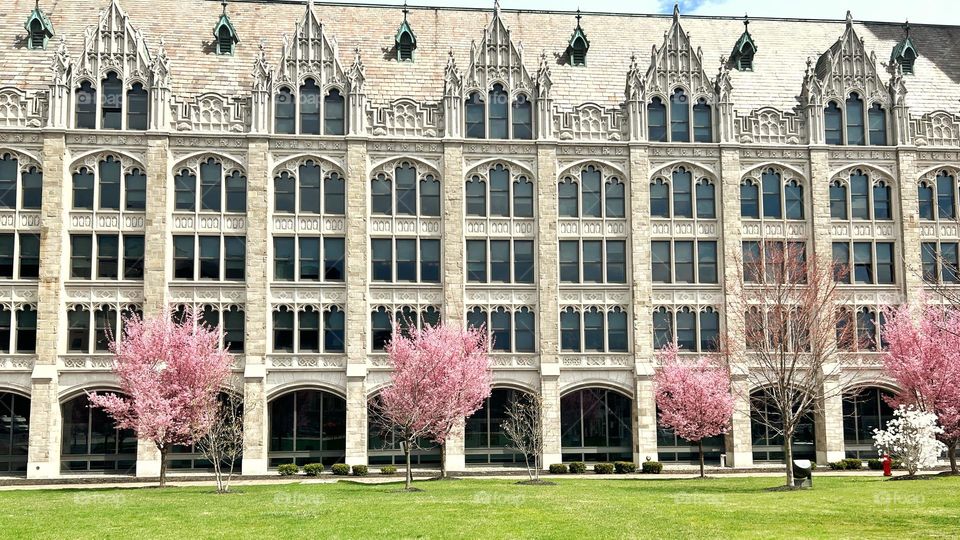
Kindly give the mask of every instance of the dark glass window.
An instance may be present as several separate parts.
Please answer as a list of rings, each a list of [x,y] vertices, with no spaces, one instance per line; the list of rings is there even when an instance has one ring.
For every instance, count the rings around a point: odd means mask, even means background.
[[[480,93],[474,92],[468,96],[465,102],[466,134],[466,138],[486,138],[485,116],[486,114],[484,102]]]
[[[309,305],[307,308],[297,313],[297,322],[299,339],[298,348],[298,352],[320,352],[320,314]]]
[[[440,257],[440,240],[430,239],[420,239],[420,282],[439,283],[441,266]]]
[[[345,242],[344,238],[334,238],[328,237],[323,239],[324,251],[324,280],[331,281],[343,281],[345,278]]]
[[[94,173],[85,167],[73,174],[73,209],[87,209],[92,210],[94,206]]]
[[[324,135],[345,135],[345,101],[339,90],[331,89],[325,98],[324,107]]]
[[[622,240],[606,240],[607,257],[606,264],[606,281],[609,283],[626,283],[626,242]]]
[[[486,185],[484,181],[477,176],[466,182],[466,211],[468,216],[477,216],[482,217],[487,215],[486,204]]]
[[[720,324],[719,313],[713,309],[708,307],[704,311],[700,313],[700,351],[712,351],[717,350],[719,343],[719,326]]]
[[[830,185],[830,198],[831,218],[845,220],[847,219],[847,187],[839,182],[835,182]]]
[[[698,347],[697,332],[697,316],[696,312],[686,307],[682,307],[676,313],[676,332],[677,344],[681,349],[689,351],[696,351]]]
[[[512,314],[503,308],[498,308],[491,313],[490,324],[492,347],[492,351],[499,351],[510,352],[512,349]]]
[[[294,313],[284,306],[278,310],[273,312],[273,351],[294,352]]]
[[[223,328],[224,336],[223,340],[225,348],[234,353],[240,353],[244,352],[245,346],[245,315],[243,311],[236,306],[231,306],[230,309],[223,311]]]
[[[846,102],[847,124],[847,144],[852,145],[866,145],[864,127],[864,115],[863,102],[857,93],[851,93]]]
[[[673,213],[674,217],[693,218],[692,195],[692,173],[681,167],[673,172],[672,178],[673,194]]]
[[[606,217],[611,218],[621,218],[625,217],[625,185],[616,178],[613,178],[605,184],[605,209]]]
[[[956,193],[954,178],[944,171],[938,174],[936,179],[937,195],[937,209],[938,217],[942,219],[953,219],[955,216],[955,191]]]
[[[524,177],[520,176],[513,184],[513,209],[514,217],[533,217],[533,184]]]
[[[388,239],[371,239],[371,260],[372,266],[371,277],[373,281],[393,281],[393,267],[392,240]]]
[[[698,283],[718,283],[718,266],[717,241],[697,241],[698,261]]]
[[[825,142],[829,145],[843,145],[843,114],[836,102],[831,101],[824,111],[825,133]]]
[[[652,263],[652,278],[654,283],[672,283],[671,258],[671,246],[669,241],[651,241]]]
[[[853,251],[854,259],[854,268],[853,270],[855,283],[859,283],[870,284],[874,283],[873,265],[872,244],[869,242],[855,242]]]
[[[118,278],[119,236],[115,234],[101,234],[96,235],[97,243],[97,279],[114,279]]]
[[[778,219],[782,217],[781,202],[781,187],[782,183],[780,174],[772,170],[767,170],[762,175],[762,186],[763,196],[762,200],[763,212],[763,218],[769,218]]]
[[[199,279],[220,280],[220,236],[198,236],[199,252]]]
[[[510,217],[510,172],[500,164],[490,170],[489,175],[490,189],[489,187],[490,207],[490,215],[500,217]]]
[[[312,161],[307,161],[298,168],[299,184],[300,212],[305,213],[319,214],[321,206],[321,178],[322,174],[320,166]]]
[[[575,240],[564,240],[559,242],[559,261],[560,281],[566,283],[580,283],[580,253],[579,242]]]
[[[300,133],[305,134],[320,135],[320,89],[312,78],[308,78],[300,88],[299,96],[300,104]]]
[[[591,308],[583,312],[583,347],[584,351],[593,352],[603,352],[605,349],[604,343],[605,339],[605,314],[596,308]]]
[[[128,103],[127,124],[127,128],[131,130],[146,130],[148,126],[148,94],[141,83],[134,83],[127,93]]]
[[[960,270],[960,253],[958,253],[958,244],[954,242],[944,242],[940,244],[940,258],[941,280],[945,283],[955,284],[959,282],[958,275],[958,270]],[[880,259],[879,253],[877,258]]]
[[[195,241],[193,236],[173,236],[174,260],[174,279],[187,279],[191,280],[195,278],[194,273]]]
[[[694,120],[694,142],[709,143],[713,142],[712,127],[712,111],[711,106],[707,104],[705,98],[700,98],[693,108]]]
[[[514,348],[515,352],[519,352],[532,353],[536,351],[535,324],[535,314],[526,308],[522,308],[514,313],[515,324],[514,327]]]
[[[515,240],[513,245],[514,253],[514,283],[534,283],[534,245],[533,241],[523,240]]]
[[[698,218],[712,219],[716,217],[715,186],[707,180],[703,179],[696,183],[696,210]]]
[[[651,142],[667,142],[666,112],[666,107],[660,98],[655,97],[647,104],[648,128],[648,137]]]
[[[226,212],[246,212],[246,177],[242,175],[239,171],[234,171],[225,178],[226,198]]]
[[[195,210],[196,206],[196,175],[185,169],[174,177],[175,201],[175,209],[190,211]]]
[[[883,220],[887,220],[892,219],[891,190],[886,183],[881,181],[876,183],[873,188],[873,214],[874,219]]]
[[[403,163],[395,169],[396,187],[396,215],[417,215],[417,195],[416,191],[417,183],[417,170],[409,164]]]
[[[509,137],[508,128],[508,108],[509,100],[508,95],[501,84],[494,84],[488,95],[489,136],[492,139],[505,139]]]
[[[790,180],[785,186],[785,209],[786,219],[799,220],[804,219],[803,204],[803,188],[796,180]]]
[[[67,334],[67,348],[68,352],[72,352],[89,353],[90,333],[90,312],[85,309],[79,308],[67,311],[68,336]]]
[[[674,270],[676,283],[695,283],[694,241],[676,241],[674,244]]]
[[[116,328],[117,312],[112,309],[102,307],[94,312],[95,334],[95,352],[105,352],[109,351],[109,345],[112,337],[116,335]]]
[[[672,314],[664,308],[659,308],[653,312],[654,340],[655,349],[660,349],[674,341],[672,319]]]
[[[573,308],[567,308],[560,313],[561,335],[561,350],[568,352],[581,352],[580,314],[576,312]]]
[[[895,281],[895,275],[894,266],[895,262],[894,255],[894,244],[887,242],[876,242],[876,250],[877,268],[876,272],[878,284],[893,284]]]
[[[560,217],[576,217],[579,215],[578,192],[578,185],[570,178],[566,178],[558,184],[558,209]]]
[[[490,240],[490,282],[510,283],[510,275],[510,240]]]
[[[275,212],[280,213],[294,213],[296,208],[296,181],[294,177],[289,174],[289,172],[284,171],[274,179],[274,190]]]
[[[676,89],[670,98],[671,138],[671,142],[690,142],[690,121],[689,99],[682,89]]]
[[[382,308],[371,313],[372,341],[372,349],[375,351],[383,351],[390,340],[392,335],[392,327],[390,314]]]
[[[468,282],[480,282],[482,283],[487,281],[487,263],[486,240],[467,240],[466,246],[467,268],[467,278]]]
[[[98,166],[99,172],[99,190],[100,194],[99,207],[102,209],[113,209],[117,210],[120,208],[121,174],[121,164],[110,155],[104,160],[99,162]]]
[[[582,240],[582,281],[585,283],[603,283],[603,243],[599,240]]]
[[[201,186],[200,201],[200,210],[221,211],[221,195],[223,180],[223,172],[222,165],[211,157],[205,162],[200,164],[200,182]]]
[[[751,181],[744,181],[740,187],[740,198],[741,218],[759,219],[760,215],[759,202],[759,189],[757,185]]]
[[[763,262],[760,243],[755,241],[744,241],[742,244],[743,274],[743,278],[745,282],[749,282],[756,283],[760,282],[763,275]]]
[[[846,283],[850,283],[851,276],[850,275],[850,247],[848,243],[844,242],[834,242],[832,245],[832,256],[834,268],[834,277],[835,281]]]
[[[850,192],[852,219],[870,219],[869,198],[870,183],[867,175],[858,170],[851,174],[850,181],[851,190]]]
[[[417,241],[413,239],[396,239],[396,281],[413,282],[417,282]]]
[[[281,281],[291,281],[295,279],[295,239],[287,237],[274,237],[273,241],[274,251],[274,279]]]
[[[106,78],[101,81],[101,86],[103,91],[101,107],[102,120],[101,129],[122,129],[123,114],[122,116],[123,100],[123,84],[116,72],[109,72]]]
[[[602,212],[601,193],[602,185],[601,172],[592,167],[589,167],[581,172],[582,213],[583,217],[602,217]]]
[[[43,188],[42,177],[42,172],[35,167],[31,167],[28,171],[22,173],[22,199],[21,204],[23,209],[40,209],[42,201],[42,192]]]
[[[245,237],[239,236],[224,236],[224,250],[225,254],[224,261],[224,280],[232,280],[241,281],[245,279],[245,263],[246,241]]]
[[[17,353],[36,353],[37,326],[37,313],[35,309],[29,306],[24,306],[22,309],[16,312],[16,336],[15,349]]]
[[[90,279],[92,268],[92,236],[88,234],[73,234],[70,236],[71,250],[71,268],[70,277],[73,279]]]
[[[39,277],[40,254],[40,234],[19,233],[20,248],[19,253],[19,277],[22,279],[35,279]]]
[[[345,317],[344,312],[334,307],[324,313],[324,352],[344,352],[345,348]]]
[[[615,308],[607,313],[608,329],[607,350],[611,352],[628,352],[628,320],[627,313],[619,308]]]
[[[343,178],[336,172],[330,172],[324,180],[324,212],[328,214],[341,215],[345,214],[345,183]]]
[[[532,104],[527,95],[519,94],[512,104],[512,118],[513,138],[518,139],[533,139],[533,127]]]
[[[292,134],[296,133],[296,105],[292,91],[288,88],[280,88],[275,97],[275,132],[278,134]]]
[[[886,128],[886,114],[882,107],[879,103],[875,103],[868,111],[869,132],[869,141],[871,145],[884,146],[887,144]]]
[[[75,108],[76,112],[75,124],[77,129],[96,129],[97,100],[96,95],[96,90],[89,81],[83,81],[77,89],[75,93],[76,104]]]
[[[15,252],[15,235],[11,233],[0,234],[0,278],[12,279],[14,276]]]
[[[144,235],[123,235],[124,261],[123,260],[124,269],[123,279],[143,279],[144,271]]]
[[[427,175],[424,179],[419,182],[420,190],[420,215],[425,216],[440,216],[441,206],[440,182],[431,175]]]
[[[134,211],[141,210],[145,210],[146,202],[146,175],[138,169],[134,169],[124,176],[125,201],[125,209]]]
[[[299,279],[306,281],[320,281],[321,277],[321,253],[320,245],[322,240],[318,237],[301,237],[299,240]]]

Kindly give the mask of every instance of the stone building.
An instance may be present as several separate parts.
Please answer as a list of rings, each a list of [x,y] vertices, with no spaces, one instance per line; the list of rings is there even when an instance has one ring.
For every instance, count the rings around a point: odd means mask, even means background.
[[[658,428],[651,381],[656,346],[675,339],[688,351],[707,350],[729,322],[730,286],[742,249],[774,241],[802,242],[810,254],[852,260],[855,276],[841,287],[863,337],[878,343],[879,307],[904,302],[929,278],[950,284],[957,277],[935,261],[956,259],[960,68],[951,60],[956,28],[841,21],[719,18],[424,8],[253,1],[133,0],[7,0],[0,22],[0,470],[39,478],[94,471],[156,475],[157,453],[86,406],[85,392],[115,389],[104,337],[130,309],[152,315],[170,306],[194,306],[224,329],[224,344],[236,353],[236,387],[245,398],[244,474],[261,474],[282,462],[386,463],[398,458],[398,449],[367,425],[368,405],[390,376],[383,350],[392,317],[486,325],[494,337],[494,395],[449,448],[450,469],[514,462],[498,430],[505,402],[516,391],[544,395],[547,463],[577,459],[692,460],[691,445]],[[845,390],[821,405],[797,435],[798,452],[823,462],[870,451],[869,431],[891,413],[879,397],[892,388],[876,378],[877,352],[865,350],[850,355],[867,370],[828,382]],[[739,466],[781,459],[774,434],[751,422],[750,399],[740,397],[730,435],[707,443],[708,459]],[[174,458],[174,469],[204,468],[200,457],[183,447]],[[440,459],[427,449],[415,457],[423,465]]]

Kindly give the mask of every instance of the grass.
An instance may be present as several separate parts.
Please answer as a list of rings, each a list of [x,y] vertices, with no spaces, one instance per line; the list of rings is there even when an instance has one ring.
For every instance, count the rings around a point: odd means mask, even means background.
[[[582,480],[548,477],[558,485],[523,486],[508,480],[465,479],[457,482],[419,482],[422,493],[397,492],[402,484],[366,485],[344,482],[333,484],[280,484],[236,487],[237,493],[219,496],[204,486],[146,489],[21,490],[0,492],[0,535],[5,538],[411,538],[732,538],[801,538],[820,537],[878,538],[955,537],[960,534],[960,477],[942,477],[921,482],[889,482],[877,477],[818,477],[812,490],[773,492],[766,490],[782,481],[778,478],[720,478],[672,480],[644,480],[626,479]]]

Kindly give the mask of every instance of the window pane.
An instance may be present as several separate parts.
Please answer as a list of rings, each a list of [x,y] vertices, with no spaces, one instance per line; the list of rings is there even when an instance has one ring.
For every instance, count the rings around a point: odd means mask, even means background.
[[[417,199],[416,188],[417,184],[416,169],[408,164],[402,164],[395,169],[396,187],[396,215],[417,215]]]
[[[290,89],[286,88],[281,88],[275,97],[275,132],[279,134],[294,134],[296,130],[295,111],[296,107],[293,95]]]
[[[324,314],[324,352],[343,352],[345,349],[345,314],[338,309],[334,308]]]
[[[311,281],[319,281],[321,277],[320,261],[321,241],[320,237],[301,237],[299,240],[299,262],[300,280]]]
[[[675,261],[675,277],[677,283],[695,283],[694,264],[694,250],[692,241],[678,241],[674,243]]]
[[[611,218],[621,218],[625,217],[625,185],[614,178],[613,180],[607,183],[605,187],[606,191],[605,207],[606,217]]]
[[[759,187],[751,182],[744,182],[740,188],[741,212],[741,217],[746,218],[759,219],[760,215],[759,210]]]
[[[220,237],[216,236],[198,236],[200,269],[199,276],[200,279],[209,279],[220,280],[220,270],[219,266],[220,260]]]
[[[868,242],[854,242],[854,279],[856,283],[864,283],[869,284],[874,283],[872,263],[872,244]]]
[[[561,330],[561,350],[568,352],[580,352],[580,314],[569,309],[561,312],[560,316]]]
[[[294,313],[282,307],[281,310],[273,312],[273,350],[283,352],[294,352]]]
[[[440,240],[428,239],[420,239],[420,282],[440,283],[440,269],[441,265],[440,258]]]
[[[110,157],[108,157],[98,164],[99,173],[100,209],[120,209],[120,191],[121,163]]]
[[[834,269],[834,279],[839,282],[850,283],[850,263],[849,244],[845,242],[834,242],[832,245],[832,254]]]
[[[342,215],[345,213],[345,185],[344,180],[337,172],[330,172],[324,180],[324,210],[325,214]]]
[[[892,284],[895,282],[894,261],[894,244],[887,242],[878,242],[876,245],[877,269],[877,283],[882,284]]]
[[[85,168],[83,168],[73,175],[73,209],[93,209],[94,199],[94,173]]]
[[[925,184],[920,184],[918,187],[919,216],[922,219],[933,220],[933,189]]]
[[[467,280],[470,282],[487,282],[487,264],[486,241],[482,240],[467,240],[466,248],[467,264]]]
[[[626,242],[621,240],[608,240],[606,243],[607,252],[606,271],[607,271],[606,280],[609,283],[626,283]]]
[[[194,279],[194,236],[173,236],[174,258],[174,279]]]
[[[582,212],[583,217],[602,217],[601,192],[601,172],[591,167],[581,172]]]
[[[344,238],[332,238],[328,237],[323,239],[324,245],[324,280],[331,281],[343,281],[345,278],[344,268],[345,242]]]
[[[874,186],[873,191],[874,219],[883,220],[887,220],[892,219],[890,196],[890,187],[881,182]]]
[[[693,217],[692,202],[692,173],[681,168],[673,173],[673,181],[674,201],[673,212],[675,217],[684,217],[689,218]]]
[[[512,351],[511,313],[510,313],[501,308],[492,312],[491,317],[492,350],[497,351]]]
[[[42,172],[33,166],[26,172],[22,173],[22,195],[21,206],[25,209],[41,209],[43,187],[42,176]]]
[[[508,107],[509,99],[507,94],[501,85],[495,84],[488,94],[489,98],[488,105],[489,113],[489,137],[493,139],[504,139],[508,138]]]
[[[700,314],[700,351],[712,351],[717,350],[718,346],[719,326],[719,313],[711,309],[707,309]]]
[[[513,201],[514,217],[533,217],[533,184],[521,176],[513,185],[514,190],[513,197]]]
[[[237,236],[224,236],[225,259],[224,264],[224,279],[231,280],[241,281],[245,279],[245,260],[246,244],[245,237]]]
[[[803,188],[795,181],[789,181],[785,187],[786,219],[800,220],[804,218],[803,209]]]
[[[534,283],[534,252],[533,254],[534,245],[533,241],[521,240],[514,240],[514,282],[519,283]]]
[[[532,102],[524,95],[521,93],[513,103],[512,116],[513,114],[513,138],[520,139],[533,139],[533,134],[532,125],[533,121],[532,116]]]
[[[19,233],[20,248],[19,259],[19,277],[22,279],[35,279],[39,277],[40,254],[40,234]]]
[[[843,121],[842,117],[842,113],[838,105],[834,102],[830,102],[824,111],[825,129],[825,142],[829,145],[843,145],[843,140],[842,125]]]
[[[196,177],[190,170],[183,170],[174,177],[175,201],[175,210],[186,210],[193,211],[196,207]]]
[[[651,142],[667,142],[666,117],[666,107],[660,99],[655,97],[647,104],[648,128],[649,132],[648,137]]]
[[[338,90],[330,90],[328,94],[325,98],[324,107],[324,134],[329,135],[345,135],[345,102],[343,97]]]
[[[697,245],[698,253],[698,283],[718,283],[717,241],[698,241]]]
[[[440,182],[431,176],[427,176],[424,180],[420,181],[420,215],[425,216],[440,216]]]
[[[852,145],[865,145],[863,106],[863,102],[856,93],[852,93],[846,101],[847,125],[847,144]]]
[[[942,171],[937,177],[937,200],[938,216],[942,219],[946,218],[951,220],[955,215],[955,186],[953,177]]]
[[[274,237],[273,241],[274,251],[274,279],[281,281],[290,281],[294,280],[295,274],[295,238]]]
[[[143,279],[144,271],[144,235],[123,235],[124,259],[124,279]]]
[[[146,205],[146,175],[139,170],[134,170],[125,176],[125,208],[128,210],[144,210]]]
[[[672,283],[671,270],[671,246],[669,241],[652,241],[652,278],[654,283]]]
[[[468,216],[486,216],[486,184],[480,179],[476,177],[466,183],[466,211]]]
[[[669,187],[665,182],[659,180],[650,184],[651,213],[652,217],[670,218]]]
[[[771,171],[763,172],[762,178],[763,196],[763,217],[768,218],[780,219],[782,215],[781,210],[781,177],[778,173]]]
[[[100,279],[116,279],[118,275],[119,239],[117,235],[97,234],[97,277]]]
[[[530,353],[535,352],[536,339],[535,338],[535,318],[534,313],[525,308],[516,312],[514,316],[515,320],[515,343],[514,348],[516,352],[526,352]]]
[[[852,173],[850,182],[851,188],[851,210],[853,219],[870,219],[869,204],[869,180],[867,176],[858,172]]]
[[[710,105],[706,104],[705,100],[702,97],[693,108],[694,114],[694,142],[708,143],[713,142],[712,131],[712,114]]]
[[[417,281],[417,241],[412,239],[398,239],[396,242],[396,281],[402,281],[413,282]]]
[[[689,114],[690,116],[688,98],[683,90],[678,89],[671,95],[670,102],[671,128],[671,141],[676,142],[689,142],[690,140]]]
[[[223,175],[222,164],[210,158],[208,161],[200,165],[201,198],[201,210],[221,211],[221,194],[223,179]]]
[[[298,333],[299,339],[298,350],[301,352],[320,352],[320,314],[314,310],[309,308],[298,313]]]
[[[309,161],[299,167],[299,180],[300,212],[315,214],[319,214],[321,206],[321,167],[312,161]]]
[[[490,282],[501,282],[505,283],[510,282],[510,241],[506,240],[490,240]]]
[[[314,80],[308,78],[300,88],[299,99],[300,97],[300,133],[318,135],[320,134],[320,91]]]
[[[847,191],[846,187],[839,183],[835,183],[830,185],[830,198],[831,218],[845,220],[847,219]]]
[[[653,319],[655,348],[660,349],[674,341],[672,326],[672,314],[663,309],[660,309],[654,312]]]
[[[294,213],[296,208],[296,180],[287,172],[283,172],[281,175],[275,178],[274,183],[275,211],[279,213]]]
[[[231,212],[246,212],[246,177],[242,175],[239,171],[233,171],[230,175],[226,177],[226,211]]]
[[[510,184],[509,171],[501,166],[498,166],[490,170],[490,216],[510,217],[510,205],[509,196]]]
[[[485,105],[479,93],[472,93],[465,101],[466,135],[467,138],[486,138],[485,117]]]
[[[680,348],[687,351],[698,351],[697,328],[696,313],[688,309],[681,309],[676,313],[677,335],[677,343]]]
[[[628,352],[628,337],[627,330],[628,320],[626,312],[618,309],[608,312],[608,351],[613,352]]]
[[[372,281],[393,281],[393,269],[392,240],[388,239],[371,239],[371,256]]]
[[[71,235],[70,239],[71,245],[71,278],[76,279],[91,279],[92,254],[92,235]],[[4,272],[0,272],[1,277],[12,277],[12,234],[10,240],[9,255],[11,263],[10,271],[11,275],[7,276]],[[6,260],[5,248],[8,235],[3,235],[0,239],[0,251],[4,251],[4,260]]]
[[[605,315],[604,313],[595,309],[584,311],[583,317],[584,321],[584,351],[593,351],[600,352],[604,351],[605,330],[604,329],[605,323],[604,319]]]
[[[703,218],[712,219],[716,217],[715,204],[715,186],[707,181],[697,182],[696,192],[697,218]]]

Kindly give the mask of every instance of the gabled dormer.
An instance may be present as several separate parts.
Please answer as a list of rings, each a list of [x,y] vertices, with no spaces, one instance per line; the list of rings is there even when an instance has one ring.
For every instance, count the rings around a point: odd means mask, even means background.
[[[405,2],[403,12],[404,18],[395,35],[395,47],[398,61],[408,61],[412,62],[414,59],[414,51],[417,45],[416,37],[408,21],[407,16],[409,12]]]
[[[754,57],[757,51],[757,47],[748,29],[750,21],[746,15],[744,18],[744,30],[740,37],[736,43],[730,56],[730,66],[739,71],[753,71],[753,67]]]
[[[225,0],[221,2],[223,8],[222,13],[214,29],[214,35],[216,46],[217,54],[222,55],[233,55],[235,45],[239,43],[239,37],[227,13],[227,2]]]
[[[586,57],[589,47],[589,41],[580,23],[582,17],[579,8],[576,16],[577,24],[569,41],[567,51],[567,56],[569,60],[569,64],[573,66],[586,66]]]
[[[907,21],[904,26],[905,34],[904,38],[893,48],[891,55],[891,65],[895,64],[899,64],[904,75],[914,75],[915,60],[919,55],[910,36],[910,25]]]
[[[48,41],[54,34],[52,23],[47,16],[39,6],[39,0],[37,0],[35,5],[24,25],[24,28],[27,32],[27,45],[29,49],[45,49]]]

